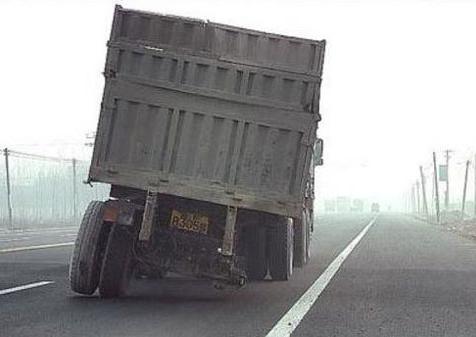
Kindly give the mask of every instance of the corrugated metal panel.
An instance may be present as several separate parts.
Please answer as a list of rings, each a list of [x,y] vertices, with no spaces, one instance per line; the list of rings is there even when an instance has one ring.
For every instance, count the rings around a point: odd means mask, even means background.
[[[259,104],[292,110],[310,112],[315,91],[319,83],[318,79],[311,76],[260,68],[206,58],[163,51],[144,46],[121,43],[111,44],[117,53],[117,68],[113,70],[116,76],[121,76],[125,79],[143,84],[173,89],[230,100]]]
[[[294,178],[297,168],[299,153],[303,132],[219,116],[162,105],[156,105],[123,99],[116,99],[109,128],[112,131],[106,145],[104,161],[110,165],[116,165],[143,171],[162,172],[210,180],[216,183],[238,185],[260,190],[274,191],[285,194],[295,193],[296,187]]]
[[[305,174],[308,170],[318,117],[316,101],[320,84],[319,76],[311,72],[298,73],[299,67],[321,67],[316,64],[305,63],[305,53],[297,59],[290,56],[279,60],[280,66],[261,61],[266,67],[244,61],[253,59],[245,49],[236,50],[234,40],[223,26],[206,24],[202,21],[157,15],[127,10],[117,7],[109,47],[105,73],[106,83],[90,176],[92,180],[145,189],[155,186],[160,192],[224,204],[295,216],[300,214]],[[219,52],[240,59],[241,62],[218,59],[210,51]],[[166,50],[143,42],[152,38],[157,44],[179,47]],[[249,31],[234,27],[239,35]],[[201,53],[188,53],[185,49],[195,51],[208,51]],[[279,41],[292,41],[301,39],[283,38]],[[322,62],[322,56],[313,56],[316,61]],[[275,35],[260,33],[267,38]],[[296,71],[281,70],[286,67]]]
[[[322,64],[321,60],[325,45],[324,41],[317,41],[268,33],[205,21],[180,17],[171,16],[125,9],[118,7],[116,28],[113,32],[112,41],[139,41],[144,44],[158,47],[187,50],[193,53],[208,53],[241,63],[256,65],[303,73],[313,73],[320,74]]]

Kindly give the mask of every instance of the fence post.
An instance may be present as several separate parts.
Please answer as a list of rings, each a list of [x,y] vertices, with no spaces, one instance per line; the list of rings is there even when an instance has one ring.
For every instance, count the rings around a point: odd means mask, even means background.
[[[422,166],[420,166],[419,169],[420,169],[421,181],[422,192],[423,202],[423,211],[425,216],[427,220],[429,220],[428,207],[426,195],[426,190],[425,177]]]
[[[476,156],[475,154],[474,161],[474,206],[473,204],[474,210],[473,217],[476,218]]]
[[[416,212],[416,204],[415,189],[415,185],[412,184],[411,195],[411,209],[413,214],[417,213]]]
[[[438,177],[436,159],[436,154],[437,153],[433,152],[433,160],[434,176],[435,196],[435,200],[436,216],[437,224],[440,224],[440,209],[439,194]]]
[[[420,215],[421,211],[420,193],[420,184],[418,180],[417,180],[415,184],[416,188],[417,202],[417,214]]]
[[[76,220],[77,218],[77,182],[76,184],[77,178],[77,173],[76,171],[77,161],[74,157],[72,160],[73,181],[73,219]]]
[[[7,147],[3,150],[5,158],[6,177],[7,197],[8,217],[8,225],[10,229],[13,229],[13,214],[12,210],[11,191],[10,175],[9,164],[9,151]]]
[[[464,218],[464,215],[466,199],[466,195],[468,178],[468,174],[470,163],[470,162],[468,159],[466,162],[465,175],[463,191],[462,203],[461,212],[461,220],[465,219]]]

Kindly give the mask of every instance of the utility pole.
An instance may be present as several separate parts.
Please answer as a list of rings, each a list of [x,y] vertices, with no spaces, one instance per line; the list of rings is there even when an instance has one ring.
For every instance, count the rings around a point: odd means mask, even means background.
[[[417,213],[420,214],[421,212],[420,194],[420,185],[418,179],[415,184],[416,184],[417,201]]]
[[[440,222],[440,216],[439,193],[438,180],[438,176],[436,160],[436,154],[437,153],[433,152],[433,158],[434,174],[435,194],[435,204],[436,214],[437,224],[441,223]]]
[[[425,181],[425,177],[422,166],[420,166],[421,183],[422,191],[423,210],[425,216],[428,220],[429,213],[428,215],[428,207],[426,195]]]
[[[450,150],[446,150],[445,152],[446,162],[446,182],[445,201],[445,209],[448,213],[449,209],[449,168]]]
[[[13,229],[13,214],[12,210],[11,191],[10,175],[9,164],[9,151],[7,147],[3,150],[5,158],[6,178],[7,197],[8,217],[8,221],[9,229]]]
[[[474,213],[473,215],[476,219],[476,155],[475,153],[474,164]]]
[[[73,181],[73,219],[76,220],[77,218],[77,182],[76,184],[77,176],[76,167],[77,161],[74,157],[72,160]]]
[[[466,192],[467,188],[468,174],[470,163],[470,162],[468,159],[466,162],[465,177],[464,181],[463,194],[461,212],[461,220],[463,220],[464,216],[465,207],[466,199]]]
[[[412,184],[411,195],[411,209],[413,214],[415,214],[416,210],[416,206],[415,189],[415,185]]]

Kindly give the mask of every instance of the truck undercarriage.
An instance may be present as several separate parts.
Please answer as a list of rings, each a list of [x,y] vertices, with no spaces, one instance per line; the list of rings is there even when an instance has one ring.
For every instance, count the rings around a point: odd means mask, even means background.
[[[262,280],[269,274],[273,280],[287,280],[291,275],[293,266],[294,246],[299,237],[294,237],[294,227],[298,228],[289,218],[243,209],[232,209],[233,215],[232,234],[227,239],[226,228],[230,223],[230,207],[200,201],[153,193],[117,186],[112,186],[111,199],[105,202],[93,202],[88,209],[82,223],[80,233],[95,231],[96,235],[78,235],[77,247],[93,247],[95,254],[74,254],[70,274],[72,288],[77,292],[91,295],[98,286],[101,297],[113,297],[123,295],[127,289],[128,280],[132,277],[163,278],[170,272],[214,281],[215,288],[243,287],[247,280]],[[91,271],[89,280],[85,281],[78,276],[80,268],[73,268],[77,264]],[[89,250],[79,248],[81,253]]]

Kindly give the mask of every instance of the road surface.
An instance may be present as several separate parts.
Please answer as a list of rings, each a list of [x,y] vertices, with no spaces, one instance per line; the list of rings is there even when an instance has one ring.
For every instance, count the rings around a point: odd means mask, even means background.
[[[208,282],[176,277],[160,281],[138,280],[132,284],[129,297],[110,300],[77,296],[69,290],[67,276],[71,246],[54,246],[59,243],[69,243],[75,238],[70,229],[60,229],[44,233],[0,233],[0,280],[0,337],[35,336],[173,336],[284,336],[291,331],[293,336],[419,336],[446,336],[451,337],[476,336],[476,242],[402,215],[382,214],[372,223],[373,214],[365,215],[337,215],[320,217],[313,239],[312,260],[305,269],[296,269],[291,282],[262,282],[250,283],[240,291],[215,291]],[[32,246],[50,245],[49,248],[22,250]],[[8,251],[19,246],[20,251]]]

